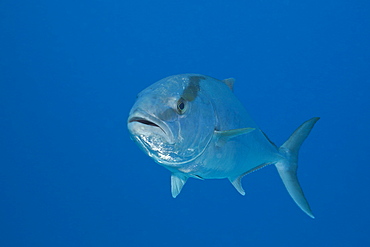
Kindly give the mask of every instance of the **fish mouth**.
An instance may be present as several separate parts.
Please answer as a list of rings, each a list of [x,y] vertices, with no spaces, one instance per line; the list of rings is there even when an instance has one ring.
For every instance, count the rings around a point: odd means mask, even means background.
[[[155,123],[145,118],[141,117],[133,117],[129,119],[128,123],[138,122],[138,123],[150,126],[156,127],[160,129],[166,134],[167,134],[165,130],[162,127]]]
[[[174,137],[172,132],[169,126],[164,122],[151,115],[147,114],[143,112],[135,112],[128,120],[128,125],[130,132],[134,135],[147,136],[155,134],[162,136],[166,141],[169,144],[174,144]]]

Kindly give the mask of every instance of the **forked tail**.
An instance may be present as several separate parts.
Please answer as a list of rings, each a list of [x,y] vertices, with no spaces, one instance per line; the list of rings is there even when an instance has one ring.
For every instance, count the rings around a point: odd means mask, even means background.
[[[279,149],[280,153],[286,158],[275,164],[275,165],[284,184],[289,193],[298,206],[308,215],[312,218],[314,218],[313,214],[307,201],[302,190],[297,177],[298,160],[298,156],[299,150],[302,144],[309,134],[311,130],[315,124],[320,118],[316,117],[305,122],[295,130],[295,131],[290,137]]]

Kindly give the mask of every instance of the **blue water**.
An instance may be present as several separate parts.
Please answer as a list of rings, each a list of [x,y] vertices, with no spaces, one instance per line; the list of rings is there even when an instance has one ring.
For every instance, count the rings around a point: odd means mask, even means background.
[[[125,1],[113,0],[51,1],[47,0],[25,1],[1,0],[0,6],[0,246],[277,246],[370,246],[369,223],[369,190],[370,62],[369,1],[327,1],[259,0],[237,1]],[[247,194],[243,197],[225,180],[189,180],[178,198],[172,199],[170,191],[170,173],[152,161],[130,140],[126,125],[128,113],[139,91],[163,77],[181,73],[201,73],[220,79],[236,77],[235,92],[258,124],[276,144],[282,144],[303,121],[317,116],[321,118],[302,147],[300,154],[299,179],[316,217],[313,221],[297,207],[286,191],[274,167],[267,167],[244,178],[243,184]]]

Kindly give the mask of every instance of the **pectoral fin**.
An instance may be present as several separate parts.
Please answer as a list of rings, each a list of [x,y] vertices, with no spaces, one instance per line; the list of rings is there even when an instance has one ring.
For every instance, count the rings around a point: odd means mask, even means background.
[[[216,145],[218,146],[222,146],[231,138],[241,135],[246,134],[256,129],[254,128],[241,128],[239,129],[235,129],[223,131],[215,131]]]
[[[173,198],[176,198],[181,191],[188,178],[186,175],[179,173],[172,173],[171,178],[171,191]]]

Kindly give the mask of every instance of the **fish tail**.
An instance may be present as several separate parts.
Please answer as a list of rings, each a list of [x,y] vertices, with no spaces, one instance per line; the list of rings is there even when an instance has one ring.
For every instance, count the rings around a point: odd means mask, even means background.
[[[295,130],[295,131],[289,138],[279,149],[280,154],[282,154],[285,158],[276,163],[275,165],[284,184],[290,195],[296,203],[306,214],[312,218],[315,218],[306,199],[299,183],[297,176],[298,160],[298,156],[299,150],[302,144],[309,134],[315,124],[319,120],[318,116],[305,122]]]

